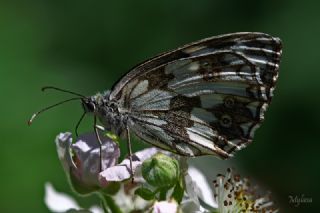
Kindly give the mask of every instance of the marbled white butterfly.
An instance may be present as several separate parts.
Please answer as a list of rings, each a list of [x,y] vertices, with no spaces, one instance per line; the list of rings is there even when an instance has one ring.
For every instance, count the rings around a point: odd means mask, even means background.
[[[264,114],[271,101],[277,78],[281,54],[281,40],[263,33],[243,32],[216,36],[191,43],[168,52],[163,53],[136,66],[116,83],[111,90],[88,97],[54,87],[47,87],[43,89],[55,89],[77,95],[78,97],[64,101],[44,109],[33,115],[29,123],[40,113],[52,107],[67,101],[81,99],[84,109],[84,113],[76,127],[86,113],[94,114],[94,127],[97,134],[96,119],[100,121],[105,129],[119,135],[127,134],[129,145],[129,153],[131,157],[130,131],[144,141],[161,148],[185,156],[213,155],[224,159],[230,157],[237,150],[241,149],[251,142],[255,131],[264,119]]]

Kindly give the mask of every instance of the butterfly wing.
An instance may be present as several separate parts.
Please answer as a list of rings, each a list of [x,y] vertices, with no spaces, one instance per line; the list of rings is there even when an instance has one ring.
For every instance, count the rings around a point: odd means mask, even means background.
[[[264,113],[271,100],[274,88],[278,75],[278,71],[281,53],[281,43],[279,39],[260,33],[236,33],[205,39],[182,47],[170,52],[164,53],[139,65],[131,71],[118,82],[111,93],[110,99],[118,102],[120,111],[128,113],[128,126],[136,135],[145,141],[162,148],[183,155],[192,156],[212,154],[222,158],[230,157],[233,152],[242,148],[252,141],[255,130],[264,119]]]

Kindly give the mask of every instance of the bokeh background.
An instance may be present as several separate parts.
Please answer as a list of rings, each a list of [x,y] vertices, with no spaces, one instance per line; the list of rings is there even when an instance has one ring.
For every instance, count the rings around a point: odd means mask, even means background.
[[[30,128],[25,123],[34,111],[68,97],[69,95],[55,92],[41,93],[40,88],[46,85],[51,85],[72,90],[87,95],[110,88],[115,81],[137,63],[163,51],[170,50],[186,43],[214,35],[239,31],[260,31],[282,38],[284,47],[279,79],[272,104],[267,113],[265,122],[257,132],[254,142],[235,156],[233,160],[221,161],[212,157],[198,158],[192,162],[201,170],[207,173],[208,180],[213,180],[216,173],[224,173],[226,167],[231,166],[237,169],[242,176],[249,176],[271,192],[282,212],[319,212],[319,187],[320,173],[319,168],[320,70],[319,66],[320,32],[320,1],[271,0],[267,1],[250,0],[244,1],[233,0],[163,1],[110,1],[106,0],[88,1],[34,0],[7,1],[3,0],[0,4],[0,61],[1,127],[0,160],[1,169],[0,182],[0,212],[48,212],[43,200],[44,196],[44,183],[49,181],[60,191],[72,194],[57,156],[54,141],[55,136],[62,131],[72,131],[82,112],[80,104],[76,102],[66,104],[42,115]],[[297,207],[290,203],[289,196],[312,198],[312,203],[302,203]],[[97,201],[96,197],[78,198],[84,208]],[[80,128],[84,132],[91,130],[92,118],[87,118]]]

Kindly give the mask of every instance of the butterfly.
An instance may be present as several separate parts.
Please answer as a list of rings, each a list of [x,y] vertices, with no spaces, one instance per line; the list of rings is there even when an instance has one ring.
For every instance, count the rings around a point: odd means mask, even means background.
[[[74,94],[78,97],[67,100],[46,108],[34,114],[29,122],[33,120],[39,113],[64,102],[80,99],[84,109],[84,113],[77,125],[76,130],[85,113],[90,113],[94,115],[94,130],[98,131],[96,124],[99,119],[104,129],[119,135],[125,134],[128,139],[129,154],[131,157],[131,147],[130,136],[131,132],[143,141],[165,150],[184,156],[190,156],[213,155],[223,159],[229,158],[238,150],[243,148],[252,142],[255,131],[263,121],[265,112],[271,101],[278,76],[279,65],[282,51],[281,39],[263,33],[251,32],[241,32],[216,36],[197,41],[159,55],[145,61],[136,66],[121,78],[110,90],[87,97],[83,95],[54,87],[47,87],[43,89],[54,89]]]

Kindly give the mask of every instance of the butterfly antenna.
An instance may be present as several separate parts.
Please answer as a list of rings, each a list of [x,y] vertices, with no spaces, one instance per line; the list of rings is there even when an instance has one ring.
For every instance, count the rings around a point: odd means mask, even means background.
[[[82,99],[82,96],[81,98],[79,97],[75,98],[71,98],[57,103],[50,106],[46,107],[35,113],[34,113],[28,121],[28,125],[30,126],[35,118],[40,114],[50,109],[60,105],[67,102],[71,102],[70,101]]]
[[[44,86],[46,87],[42,87],[41,90],[44,91],[48,90],[49,89],[55,90],[71,94],[84,98],[87,98],[83,95],[78,93],[63,89],[51,86]]]

